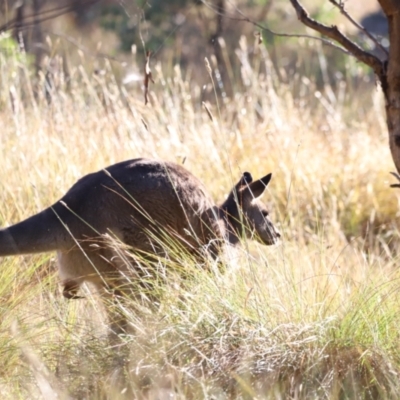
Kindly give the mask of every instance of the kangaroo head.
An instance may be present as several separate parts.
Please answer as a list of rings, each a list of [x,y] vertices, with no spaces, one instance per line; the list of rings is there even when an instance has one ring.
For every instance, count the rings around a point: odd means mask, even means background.
[[[271,179],[272,175],[271,173],[254,182],[250,172],[245,172],[239,181],[234,187],[222,207],[226,215],[228,226],[228,230],[231,242],[235,241],[233,237],[241,237],[254,238],[266,245],[272,245],[278,242],[280,234],[271,221],[267,209],[263,203],[259,201],[259,197],[262,195]]]

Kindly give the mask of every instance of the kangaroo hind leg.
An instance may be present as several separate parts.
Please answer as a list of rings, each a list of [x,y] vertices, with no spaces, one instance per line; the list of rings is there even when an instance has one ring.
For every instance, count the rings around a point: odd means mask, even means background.
[[[68,299],[78,299],[83,298],[77,294],[80,287],[84,281],[90,281],[98,278],[96,271],[87,255],[80,248],[74,248],[67,251],[58,251],[57,255],[58,257],[58,262],[59,274],[61,282],[64,287],[63,292],[63,296]]]

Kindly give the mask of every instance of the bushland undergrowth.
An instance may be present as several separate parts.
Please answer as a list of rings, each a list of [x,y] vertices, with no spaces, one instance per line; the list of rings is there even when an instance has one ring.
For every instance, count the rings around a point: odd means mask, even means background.
[[[273,179],[265,198],[284,236],[281,245],[269,248],[246,242],[229,258],[224,274],[213,266],[205,272],[187,258],[176,264],[168,260],[160,260],[158,273],[163,276],[168,268],[167,280],[155,278],[154,291],[160,304],[156,307],[144,298],[138,306],[141,313],[125,310],[136,332],[123,338],[124,346],[112,347],[107,343],[104,310],[88,287],[83,300],[67,301],[62,298],[57,279],[54,254],[7,258],[0,260],[0,391],[2,398],[145,398],[209,399],[240,398],[281,399],[294,398],[396,398],[400,395],[399,296],[399,193],[389,188],[392,165],[388,147],[381,94],[376,87],[357,88],[343,81],[334,89],[327,84],[321,92],[308,77],[295,76],[289,84],[281,84],[264,50],[253,56],[243,42],[239,50],[243,80],[234,84],[240,89],[232,99],[206,94],[177,68],[166,77],[161,64],[153,68],[156,84],[150,88],[150,104],[145,107],[141,88],[120,85],[107,62],[95,72],[83,64],[70,69],[68,77],[60,67],[52,76],[34,78],[21,58],[0,58],[2,82],[0,90],[0,225],[5,226],[27,217],[56,201],[81,176],[127,158],[154,157],[182,163],[205,183],[216,200],[221,199],[243,171],[250,171],[255,178],[273,171]],[[204,74],[210,74],[211,93],[218,85],[212,61],[210,72],[204,65]],[[178,271],[185,269],[186,280],[182,285]],[[127,361],[118,364],[118,354]]]

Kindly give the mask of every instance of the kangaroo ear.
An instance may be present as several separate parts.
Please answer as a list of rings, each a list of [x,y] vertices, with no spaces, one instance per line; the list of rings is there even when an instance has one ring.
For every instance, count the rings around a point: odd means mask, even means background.
[[[272,176],[271,172],[269,174],[258,180],[251,183],[246,190],[246,192],[253,197],[256,198],[260,197],[269,183],[272,177]]]
[[[246,186],[250,184],[253,180],[251,173],[247,172],[244,172],[242,176],[238,182],[235,186],[236,189],[238,189],[244,186]]]

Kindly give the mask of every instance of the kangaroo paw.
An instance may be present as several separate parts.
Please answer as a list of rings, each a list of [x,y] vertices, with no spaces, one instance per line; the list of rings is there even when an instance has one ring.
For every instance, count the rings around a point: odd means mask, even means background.
[[[69,282],[64,285],[63,294],[63,296],[67,299],[83,299],[84,297],[77,295],[77,293],[79,289],[79,285],[73,282]]]

